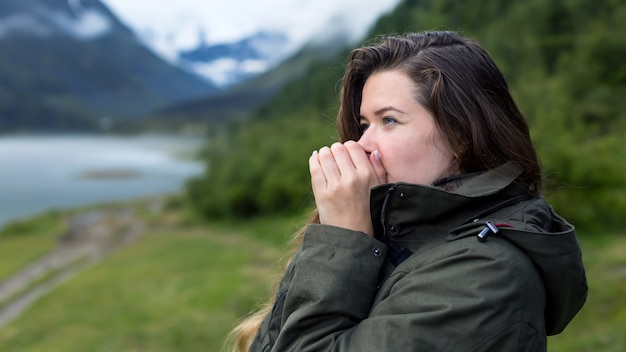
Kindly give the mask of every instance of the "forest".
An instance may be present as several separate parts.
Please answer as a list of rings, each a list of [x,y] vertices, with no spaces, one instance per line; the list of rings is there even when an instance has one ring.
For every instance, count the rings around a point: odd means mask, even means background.
[[[626,128],[626,4],[618,0],[505,1],[491,0],[404,0],[393,11],[380,18],[364,40],[353,47],[375,41],[379,36],[427,30],[455,30],[478,41],[487,49],[505,75],[514,97],[530,124],[532,137],[539,154],[546,179],[546,196],[558,211],[580,229],[590,231],[626,227],[626,149],[624,143]],[[206,164],[206,173],[188,183],[186,194],[196,211],[206,218],[239,218],[276,213],[295,213],[313,206],[307,161],[311,152],[336,140],[335,119],[338,106],[337,94],[344,65],[351,46],[331,60],[317,62],[305,76],[291,82],[280,93],[257,110],[250,119],[212,130],[202,154]]]

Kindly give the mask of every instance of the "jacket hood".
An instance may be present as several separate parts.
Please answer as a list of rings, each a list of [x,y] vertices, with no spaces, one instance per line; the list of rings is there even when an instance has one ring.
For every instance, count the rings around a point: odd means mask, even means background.
[[[371,195],[371,211],[376,237],[391,240],[400,244],[409,242],[426,245],[445,234],[448,242],[475,235],[477,241],[489,241],[489,236],[499,236],[512,242],[532,259],[542,277],[546,291],[545,326],[547,335],[553,335],[561,332],[581,308],[586,300],[588,288],[580,246],[573,226],[557,214],[542,196],[530,194],[525,186],[515,183],[522,170],[512,163],[507,163],[495,169],[445,184],[443,188],[402,183],[382,185],[374,188]],[[478,238],[479,233],[485,237]]]

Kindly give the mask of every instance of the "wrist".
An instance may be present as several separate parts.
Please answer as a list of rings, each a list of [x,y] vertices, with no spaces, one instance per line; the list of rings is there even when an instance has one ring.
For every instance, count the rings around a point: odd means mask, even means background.
[[[371,237],[374,237],[373,225],[371,224],[371,220],[368,218],[367,220],[363,219],[359,221],[355,221],[355,219],[337,219],[336,221],[319,218],[321,224],[333,226],[350,230],[355,231],[361,232]]]

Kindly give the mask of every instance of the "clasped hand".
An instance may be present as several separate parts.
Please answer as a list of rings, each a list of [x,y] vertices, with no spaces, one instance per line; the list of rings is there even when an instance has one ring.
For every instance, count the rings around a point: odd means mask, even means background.
[[[324,147],[313,153],[309,160],[309,165],[314,196],[321,223],[363,232],[373,237],[373,228],[370,215],[370,191],[372,187],[386,182],[387,174],[382,164],[377,150],[369,154],[357,143],[353,141],[348,141],[344,143],[335,143],[330,147]]]

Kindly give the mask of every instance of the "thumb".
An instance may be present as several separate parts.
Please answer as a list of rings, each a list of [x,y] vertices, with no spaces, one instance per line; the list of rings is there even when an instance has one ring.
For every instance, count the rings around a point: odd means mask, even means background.
[[[369,160],[370,158],[370,162],[374,169],[377,176],[378,180],[381,184],[387,183],[387,173],[382,163],[380,158],[380,154],[379,150],[374,150],[370,155]]]

